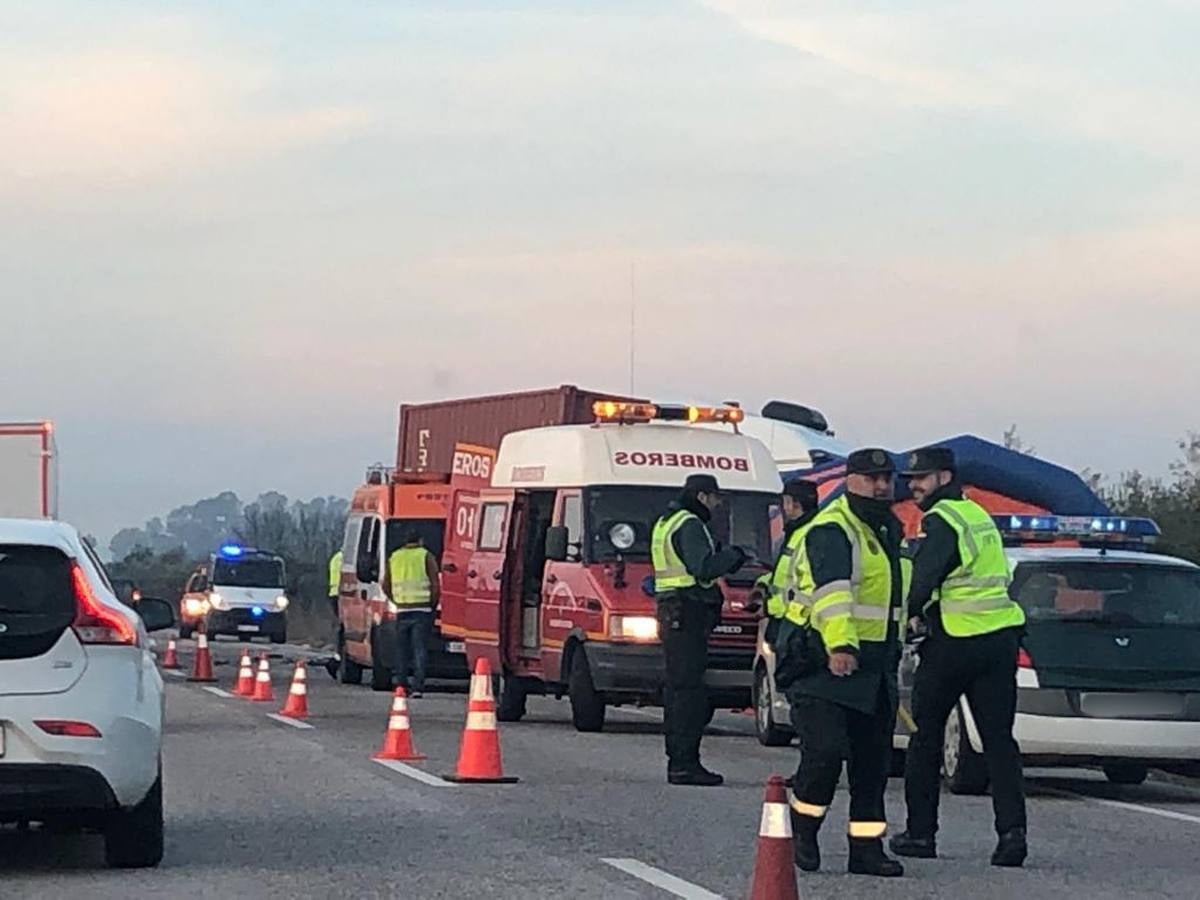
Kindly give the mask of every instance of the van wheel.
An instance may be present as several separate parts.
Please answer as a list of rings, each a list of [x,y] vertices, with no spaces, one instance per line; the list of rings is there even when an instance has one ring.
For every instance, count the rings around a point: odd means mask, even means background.
[[[162,861],[164,841],[164,824],[162,794],[162,778],[160,769],[159,776],[143,800],[133,808],[119,810],[109,815],[104,827],[105,854],[107,865],[116,868],[144,868],[157,866]]]
[[[961,708],[957,706],[945,725],[943,745],[943,772],[948,789],[955,795],[981,795],[986,793],[989,781],[985,761],[982,755],[975,752],[971,746]]]
[[[1120,785],[1140,785],[1145,781],[1148,775],[1148,766],[1131,763],[1111,763],[1103,765],[1103,770],[1109,782]]]
[[[771,691],[765,667],[760,667],[756,673],[754,684],[754,702],[756,734],[760,744],[769,747],[787,746],[791,741],[791,732],[781,728],[775,724]]]
[[[391,669],[380,664],[381,656],[378,647],[378,642],[376,638],[376,632],[373,628],[371,635],[372,660],[371,677],[371,688],[375,691],[393,691],[393,674]]]
[[[338,650],[339,660],[337,674],[338,679],[342,684],[357,685],[362,683],[363,675],[363,667],[349,658],[346,651],[344,631],[339,630],[338,637]]]
[[[509,675],[504,676],[495,676],[499,683],[498,691],[496,691],[497,701],[497,720],[503,722],[518,722],[527,712],[526,701],[528,691],[523,679]]]
[[[600,732],[603,728],[605,718],[606,706],[602,699],[595,689],[586,654],[582,646],[577,646],[571,657],[571,664],[568,682],[568,694],[571,706],[573,724],[578,732]]]

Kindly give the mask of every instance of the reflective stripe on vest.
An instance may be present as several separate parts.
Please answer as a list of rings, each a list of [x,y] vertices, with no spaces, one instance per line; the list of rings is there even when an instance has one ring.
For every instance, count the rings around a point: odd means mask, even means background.
[[[700,583],[687,569],[683,561],[678,555],[673,544],[674,534],[690,519],[699,519],[694,514],[686,510],[678,510],[670,515],[659,519],[652,530],[651,552],[655,573],[655,589],[657,593],[686,589]],[[711,535],[705,526],[704,531],[711,547],[714,547]],[[701,583],[702,587],[710,587],[714,582]]]
[[[781,548],[770,578],[770,592],[768,596],[766,610],[768,617],[784,618],[789,600],[788,596],[792,588],[796,555],[803,554],[803,541],[806,528],[797,528],[788,537]]]
[[[926,515],[938,515],[956,533],[961,563],[942,583],[936,597],[944,630],[952,637],[971,637],[1025,624],[1025,617],[1021,607],[1009,597],[1010,574],[1001,536],[989,513],[972,500],[941,500],[932,507]]]
[[[404,547],[392,553],[389,559],[389,570],[391,582],[391,601],[395,607],[413,609],[426,608],[431,605],[431,586],[426,567],[428,552],[424,547]]]
[[[894,617],[892,607],[892,574],[891,563],[878,536],[850,510],[848,500],[844,495],[823,509],[804,530],[806,538],[808,529],[833,524],[841,528],[851,546],[851,578],[838,580],[816,587],[806,553],[800,553],[794,571],[794,586],[786,617],[800,626],[811,620],[828,649],[844,646],[857,647],[863,642],[882,642],[888,639],[889,623]]]

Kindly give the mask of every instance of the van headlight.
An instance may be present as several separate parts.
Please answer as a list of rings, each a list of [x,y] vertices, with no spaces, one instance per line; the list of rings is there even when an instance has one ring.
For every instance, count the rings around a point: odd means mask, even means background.
[[[283,611],[287,609],[290,601],[286,595],[279,595],[275,600],[275,606],[278,611]]]
[[[615,615],[610,618],[610,636],[615,639],[639,642],[652,642],[658,640],[658,623],[656,618],[652,616],[631,616]]]
[[[184,605],[184,611],[186,615],[192,618],[197,618],[204,615],[208,610],[209,606],[207,601],[201,598],[193,597],[185,598]]]
[[[218,592],[213,591],[208,594],[208,603],[214,610],[223,610],[228,609],[228,604]]]

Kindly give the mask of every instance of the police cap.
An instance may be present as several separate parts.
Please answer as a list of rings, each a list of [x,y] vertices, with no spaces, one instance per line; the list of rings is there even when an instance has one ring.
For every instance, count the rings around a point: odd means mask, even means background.
[[[720,489],[717,480],[714,476],[709,474],[698,473],[687,476],[684,486],[684,491],[694,495],[702,492],[711,494],[719,493]]]
[[[783,489],[783,495],[795,499],[804,509],[814,509],[818,504],[818,490],[815,484],[802,478],[798,478],[786,483]]]
[[[906,477],[918,476],[940,471],[948,471],[952,473],[956,471],[956,461],[954,453],[950,448],[933,446],[915,450],[909,454],[902,475]]]
[[[873,475],[884,474],[895,474],[895,468],[890,455],[887,451],[877,448],[866,448],[852,452],[847,460],[846,467],[847,474]]]

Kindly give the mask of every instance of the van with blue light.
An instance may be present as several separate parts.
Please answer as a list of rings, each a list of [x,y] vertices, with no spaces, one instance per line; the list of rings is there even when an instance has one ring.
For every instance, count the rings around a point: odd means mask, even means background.
[[[287,634],[286,612],[289,602],[285,589],[285,568],[283,558],[271,552],[228,543],[211,556],[207,564],[197,569],[188,580],[180,604],[180,635],[185,639],[202,628],[209,637],[225,634],[248,640],[260,636],[269,638],[274,643],[285,643]]]

